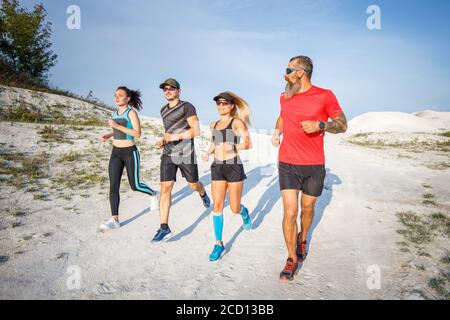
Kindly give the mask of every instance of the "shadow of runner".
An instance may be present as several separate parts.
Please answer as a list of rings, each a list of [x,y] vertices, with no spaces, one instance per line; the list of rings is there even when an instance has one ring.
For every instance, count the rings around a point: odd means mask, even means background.
[[[251,231],[257,229],[262,223],[265,217],[272,209],[276,203],[281,197],[281,193],[279,189],[278,176],[277,174],[266,186],[270,186],[263,194],[258,202],[256,206],[250,215],[253,223]],[[233,245],[237,238],[244,230],[242,226],[241,226],[227,243],[225,243],[226,252],[230,251]]]
[[[120,226],[123,227],[124,227],[135,220],[136,220],[151,210],[149,209],[151,208],[147,208],[142,211],[134,216],[122,222],[120,222]]]
[[[273,167],[272,165],[268,165],[264,166],[255,168],[246,174],[247,178],[244,184],[243,196],[250,190],[254,188],[259,184],[263,177],[272,175]],[[203,220],[207,217],[212,210],[212,206],[211,208],[204,210],[200,216],[188,227],[179,233],[173,236],[168,242],[177,241],[186,236],[192,233],[202,220]],[[228,196],[225,200],[224,207],[227,207],[229,204]]]
[[[307,235],[307,246],[306,251],[309,252],[311,241],[312,236],[316,228],[319,224],[323,217],[325,211],[327,207],[331,202],[333,189],[333,185],[338,185],[342,183],[341,179],[336,175],[331,173],[329,167],[326,170],[326,175],[324,183],[324,188],[322,194],[317,201],[314,213],[313,221]],[[303,261],[298,265],[300,270],[303,266]]]
[[[337,185],[342,184],[341,179],[336,175],[330,172],[330,168],[326,168],[326,175],[324,183],[324,188],[322,194],[317,201],[314,213],[314,218],[307,236],[308,245],[310,241],[313,233],[316,228],[322,219],[326,208],[331,202],[333,189],[333,185]]]
[[[172,207],[179,202],[192,194],[197,191],[193,191],[189,185],[187,185],[172,195]],[[205,189],[211,182],[211,177],[210,173],[199,178],[199,182],[200,182],[204,185]],[[210,192],[207,191],[207,192],[210,197]],[[199,200],[201,203],[201,199],[199,196]]]

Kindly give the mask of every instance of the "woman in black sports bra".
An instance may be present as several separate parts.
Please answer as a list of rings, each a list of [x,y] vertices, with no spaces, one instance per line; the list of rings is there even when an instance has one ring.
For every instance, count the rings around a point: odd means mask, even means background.
[[[226,194],[228,189],[229,200],[231,211],[235,214],[241,215],[243,222],[243,228],[250,231],[252,224],[251,219],[247,208],[241,204],[241,200],[244,181],[247,178],[244,171],[243,165],[238,154],[239,150],[249,150],[252,146],[250,135],[248,130],[249,118],[249,108],[246,102],[234,93],[228,91],[217,95],[214,99],[216,102],[218,112],[221,118],[210,125],[212,137],[212,142],[210,148],[203,156],[203,161],[208,161],[210,154],[214,154],[214,161],[211,166],[212,188],[212,194],[214,205],[213,220],[216,243],[212,252],[209,258],[211,262],[220,259],[225,249],[222,241],[223,221],[223,211]]]

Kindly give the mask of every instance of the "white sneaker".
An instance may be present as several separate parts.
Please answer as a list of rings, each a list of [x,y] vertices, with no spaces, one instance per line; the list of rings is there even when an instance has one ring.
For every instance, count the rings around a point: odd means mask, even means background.
[[[151,212],[155,211],[159,209],[159,192],[156,192],[156,194],[152,196],[150,196],[150,208]]]
[[[113,218],[112,218],[105,223],[100,226],[100,229],[103,230],[107,230],[116,229],[120,228],[120,223]]]

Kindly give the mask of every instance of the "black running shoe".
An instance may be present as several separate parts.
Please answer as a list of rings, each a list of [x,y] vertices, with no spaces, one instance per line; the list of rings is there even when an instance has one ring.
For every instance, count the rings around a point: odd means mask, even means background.
[[[203,204],[205,208],[209,208],[211,204],[210,199],[205,190],[205,194],[202,196],[201,197],[201,198],[203,202]]]

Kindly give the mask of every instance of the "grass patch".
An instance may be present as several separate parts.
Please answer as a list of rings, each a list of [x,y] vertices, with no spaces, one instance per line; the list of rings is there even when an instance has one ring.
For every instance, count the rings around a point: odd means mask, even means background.
[[[449,216],[439,212],[423,217],[413,212],[399,212],[397,216],[401,224],[407,228],[400,230],[396,230],[399,234],[403,235],[408,242],[419,245],[427,244],[431,243],[434,238],[438,236],[443,236],[448,238],[450,235],[450,218]]]
[[[89,172],[74,169],[69,173],[59,174],[53,181],[59,186],[63,186],[72,190],[79,189],[87,189],[92,187],[98,185],[102,186],[107,180],[105,176]]]
[[[422,263],[419,267],[419,265],[415,265],[415,268],[418,270],[422,271],[426,271],[426,269],[424,265]]]
[[[15,221],[17,222],[12,222],[11,225],[12,228],[16,228],[24,225],[23,224],[23,223],[19,221]]]
[[[450,168],[450,163],[446,162],[439,162],[441,163],[437,163],[427,164],[426,167],[433,170],[445,170],[449,168]]]
[[[422,204],[426,205],[430,205],[435,206],[437,205],[435,201],[434,200],[430,200],[426,199],[428,200],[424,200],[423,199]]]
[[[65,130],[64,132],[63,130],[53,127],[55,126],[49,125],[45,125],[43,129],[39,130],[38,133],[41,137],[41,142],[49,142],[64,143],[68,143],[73,144],[74,142],[66,138]]]
[[[426,194],[425,195],[424,193],[423,198],[428,199],[433,199],[435,197],[434,194],[428,193]]]
[[[450,263],[450,255],[448,254],[446,255],[445,256],[441,258],[441,263],[449,265]]]
[[[445,137],[450,138],[450,131],[447,131],[438,135]]]
[[[0,119],[6,121],[27,122],[36,123],[40,123],[44,121],[44,116],[42,112],[35,107],[31,105],[20,104],[17,108],[12,108],[11,106],[5,109],[1,109],[0,115]]]
[[[45,194],[41,194],[37,193],[39,194],[34,194],[33,196],[33,200],[47,200],[47,196]]]
[[[423,251],[419,251],[418,254],[418,255],[422,257],[426,257],[431,258],[432,256],[428,253]]]
[[[61,154],[57,161],[58,163],[75,162],[81,160],[83,156],[82,154],[74,151],[69,151],[71,152]]]
[[[429,280],[428,285],[437,295],[439,299],[443,299],[448,300],[450,299],[450,293],[448,275],[441,273],[441,275],[437,277],[433,277],[433,278]]]
[[[397,213],[398,220],[407,228],[402,230],[397,230],[397,232],[405,237],[407,241],[411,242],[415,244],[426,244],[431,242],[432,238],[432,234],[423,218],[416,214],[412,212],[405,212],[401,213]]]
[[[10,212],[10,214],[14,217],[22,217],[26,215],[27,213],[25,211],[18,209],[12,209]]]
[[[356,134],[347,139],[346,141],[352,144],[370,148],[380,149],[389,148],[397,148],[409,150],[412,152],[416,152],[420,153],[424,151],[450,152],[450,140],[440,141],[421,141],[417,138],[410,141],[406,141],[402,142],[400,141],[396,142],[380,139],[373,140],[367,139],[370,134]]]
[[[1,255],[0,256],[0,264],[2,264],[8,261],[9,260],[9,256]]]
[[[14,179],[9,182],[16,187],[22,187],[37,180],[48,177],[48,165],[49,155],[45,152],[35,156],[26,157],[22,154],[18,154],[14,155],[10,154],[5,158],[8,158],[8,161],[14,161],[14,165],[9,165],[3,162],[0,168],[0,174],[10,174],[14,176]],[[4,158],[5,153],[0,156]]]

